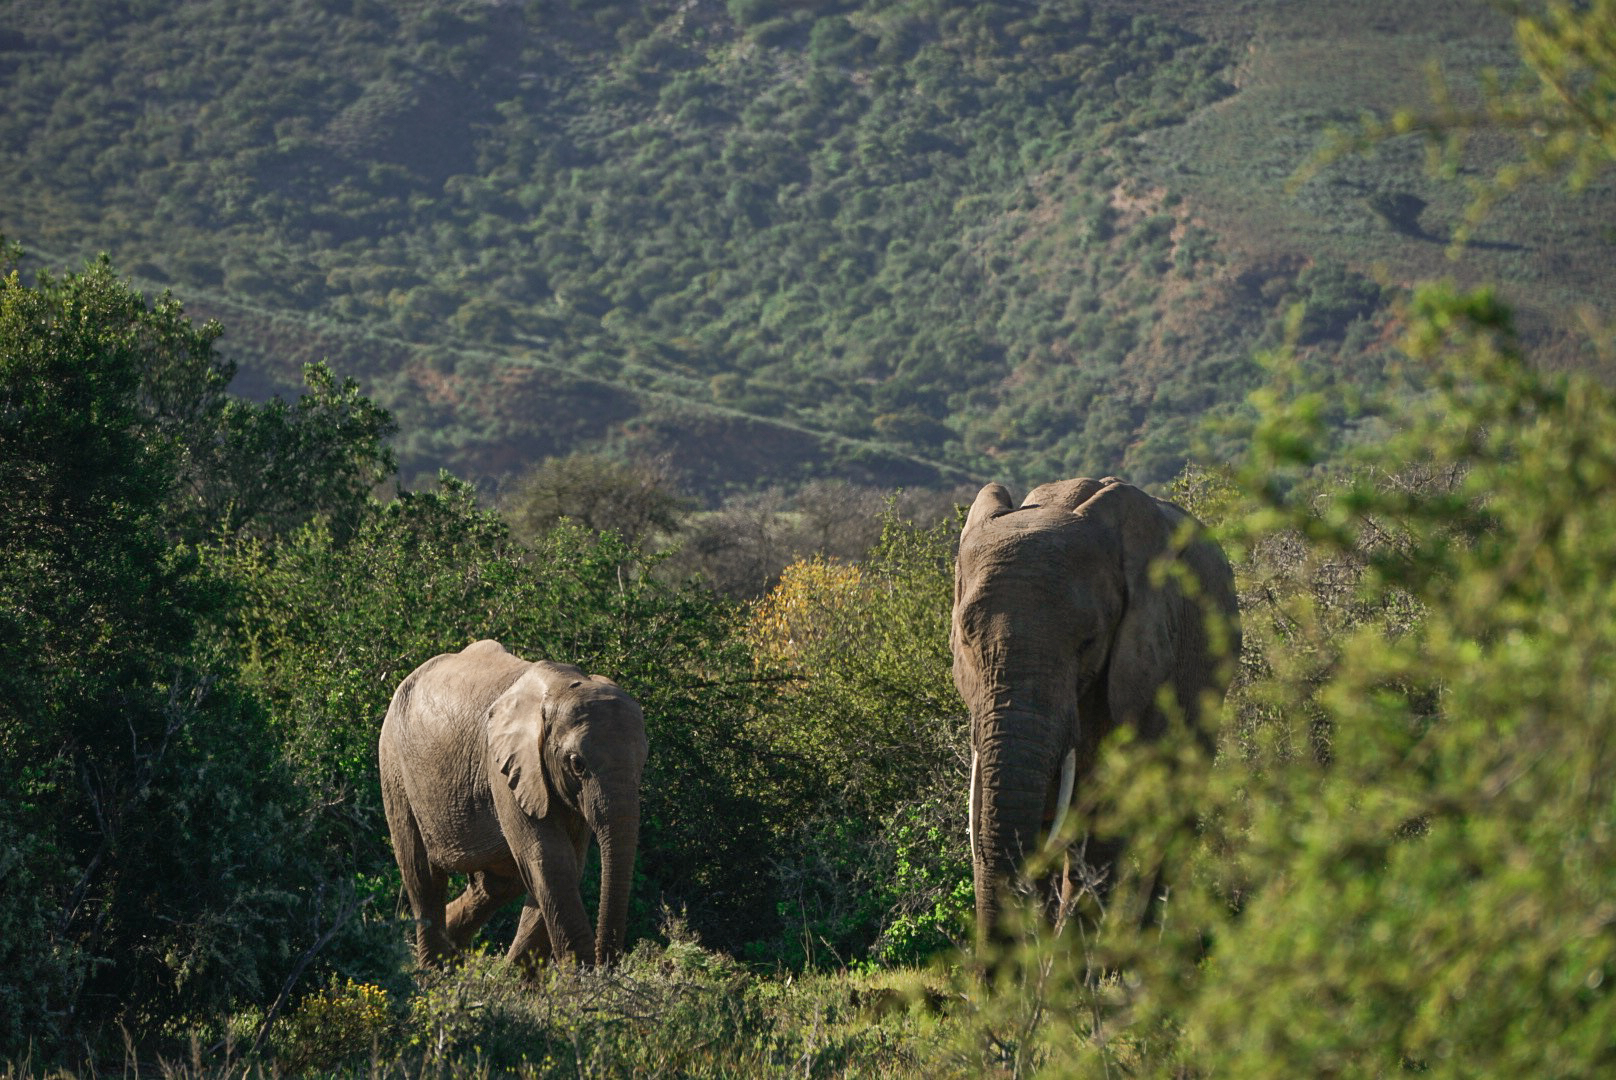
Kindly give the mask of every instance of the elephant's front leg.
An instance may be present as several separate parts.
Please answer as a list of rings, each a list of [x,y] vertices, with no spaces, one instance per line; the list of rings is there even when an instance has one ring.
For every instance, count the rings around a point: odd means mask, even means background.
[[[540,963],[551,958],[552,946],[542,909],[537,902],[530,897],[523,908],[516,933],[506,957],[507,961],[519,965],[530,972]]]
[[[556,955],[571,955],[579,964],[592,964],[595,957],[594,940],[582,900],[580,888],[581,868],[575,831],[550,818],[533,823],[528,835],[532,842],[522,846],[516,857],[518,866],[533,903],[542,914],[552,952]]]
[[[595,945],[594,936],[582,901],[581,880],[583,861],[578,852],[579,845],[574,837],[569,837],[568,849],[550,862],[544,876],[544,887],[538,899],[554,952],[559,955],[571,955],[580,965],[591,965],[595,959]]]

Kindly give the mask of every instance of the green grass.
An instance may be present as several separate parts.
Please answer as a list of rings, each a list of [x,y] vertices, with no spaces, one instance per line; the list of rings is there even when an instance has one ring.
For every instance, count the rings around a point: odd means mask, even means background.
[[[188,1034],[189,1051],[167,1061],[139,1063],[174,1076],[240,1075],[514,1077],[889,1077],[982,1075],[982,1059],[968,1050],[972,1004],[959,976],[944,969],[795,975],[759,973],[676,933],[669,944],[642,943],[617,966],[605,973],[551,965],[527,977],[495,957],[477,953],[451,971],[403,973],[389,986],[338,979],[310,991],[269,1022],[256,1010]],[[27,1076],[27,1065],[13,1062],[0,1076]]]

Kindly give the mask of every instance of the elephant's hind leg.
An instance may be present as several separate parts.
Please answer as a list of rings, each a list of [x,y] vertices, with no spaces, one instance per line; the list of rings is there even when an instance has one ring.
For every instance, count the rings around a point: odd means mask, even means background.
[[[526,891],[519,877],[498,875],[488,871],[472,873],[466,888],[446,910],[446,934],[455,948],[463,950],[468,946],[472,938],[494,913]]]
[[[445,910],[448,878],[446,873],[432,866],[417,821],[401,786],[389,782],[384,774],[382,788],[384,807],[392,843],[406,894],[416,921],[416,960],[423,965],[431,965],[452,956],[455,950],[445,933]]]

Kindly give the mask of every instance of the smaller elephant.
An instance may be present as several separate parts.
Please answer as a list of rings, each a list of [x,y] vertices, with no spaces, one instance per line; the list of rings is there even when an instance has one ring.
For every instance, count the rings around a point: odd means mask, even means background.
[[[610,963],[623,949],[629,891],[638,838],[640,783],[649,748],[642,712],[635,700],[613,682],[566,664],[524,661],[493,640],[484,640],[427,661],[406,677],[395,692],[381,728],[378,749],[382,794],[392,844],[416,923],[416,956],[423,965],[441,962],[467,946],[472,936],[499,908],[525,893],[528,897],[507,958],[529,962],[563,954],[583,963]],[[580,890],[580,876],[592,835],[600,847],[601,885],[597,927],[592,940]],[[466,873],[470,882],[458,899],[446,906],[448,874]]]

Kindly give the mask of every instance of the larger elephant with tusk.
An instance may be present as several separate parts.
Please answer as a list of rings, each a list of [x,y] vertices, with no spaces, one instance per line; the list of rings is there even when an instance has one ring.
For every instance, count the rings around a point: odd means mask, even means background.
[[[1203,696],[1225,691],[1240,644],[1233,576],[1224,554],[1186,512],[1115,478],[1075,479],[1039,486],[1015,509],[1004,486],[989,483],[976,497],[960,536],[951,635],[955,684],[971,715],[970,827],[979,941],[997,937],[1008,887],[1038,845],[1058,836],[1075,788],[1094,761],[1102,739],[1122,725],[1132,725],[1141,738],[1157,739],[1168,730],[1170,712],[1182,715],[1206,747],[1213,742],[1203,723]],[[1074,900],[1076,851],[1067,850],[1062,902]],[[1158,562],[1176,562],[1187,574],[1151,572]],[[1176,708],[1163,709],[1157,694],[1166,687]]]
[[[649,748],[640,706],[615,683],[570,665],[520,660],[496,641],[484,640],[425,662],[399,684],[383,723],[378,748],[383,800],[394,850],[417,925],[417,959],[432,964],[459,951],[497,909],[525,893],[529,896],[508,955],[513,960],[564,955],[583,963],[610,963],[622,950],[639,828],[640,783]],[[592,937],[581,896],[580,877],[592,836],[600,847],[601,881],[597,929]],[[452,904],[445,904],[449,873],[468,874],[468,886]]]

